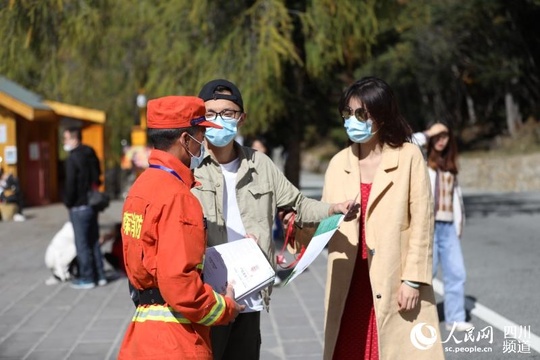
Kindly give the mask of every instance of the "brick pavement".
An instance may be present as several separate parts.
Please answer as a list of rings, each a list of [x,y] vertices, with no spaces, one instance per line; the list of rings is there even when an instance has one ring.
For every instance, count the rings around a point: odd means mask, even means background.
[[[115,359],[127,325],[133,313],[134,309],[127,292],[126,279],[118,279],[103,287],[90,290],[73,290],[66,284],[48,286],[43,282],[50,275],[44,264],[45,250],[52,237],[67,219],[67,212],[61,204],[25,210],[28,220],[22,223],[0,222],[0,323],[0,359],[55,359]],[[287,287],[275,289],[272,295],[271,312],[262,314],[261,330],[263,339],[261,360],[310,359],[321,359],[323,342],[323,302],[326,271],[326,256],[320,256],[307,271]],[[494,206],[490,211],[503,214],[515,213],[538,214],[538,193],[532,194],[498,195],[491,200]],[[302,187],[305,194],[316,198],[320,196],[321,175],[303,174]],[[120,220],[121,202],[116,201],[100,218],[100,224],[104,231]],[[467,209],[470,214],[483,213],[485,206],[483,197],[473,196],[468,198]],[[470,359],[486,359],[505,358],[498,342],[494,347],[497,354],[468,354]],[[490,325],[474,317],[473,323],[480,328]],[[474,242],[464,242],[466,255]],[[457,354],[445,353],[448,359],[462,358]],[[524,202],[522,197],[532,197],[534,201]],[[448,336],[448,332],[440,329],[444,339]],[[524,220],[529,222],[535,218],[531,217]],[[529,358],[538,358],[536,353]]]
[[[0,359],[20,360],[25,359],[51,360],[70,359],[116,359],[126,326],[135,310],[128,295],[126,278],[122,278],[111,282],[106,286],[88,290],[75,290],[64,284],[47,286],[44,281],[50,274],[44,263],[45,250],[51,239],[67,219],[67,210],[60,204],[26,209],[25,214],[29,220],[25,222],[0,222],[0,332]],[[321,257],[302,275],[286,288],[276,288],[272,296],[271,312],[262,314],[262,360],[285,359],[318,359],[322,358],[323,305],[325,270],[325,258]],[[100,217],[100,225],[104,231],[120,220],[121,202],[116,201]]]

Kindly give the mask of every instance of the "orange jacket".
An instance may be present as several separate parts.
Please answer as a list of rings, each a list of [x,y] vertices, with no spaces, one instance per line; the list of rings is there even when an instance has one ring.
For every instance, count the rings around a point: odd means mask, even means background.
[[[123,210],[122,231],[124,258],[127,276],[136,289],[158,287],[166,305],[140,305],[127,331],[120,353],[120,358],[182,358],[207,358],[200,356],[205,352],[210,354],[209,326],[226,324],[233,320],[234,301],[217,293],[208,285],[203,283],[201,275],[206,244],[206,230],[201,206],[198,201],[190,192],[194,179],[192,172],[177,159],[167,152],[153,150],[148,163],[173,170],[181,179],[163,169],[151,168],[145,170],[133,185],[126,199]]]

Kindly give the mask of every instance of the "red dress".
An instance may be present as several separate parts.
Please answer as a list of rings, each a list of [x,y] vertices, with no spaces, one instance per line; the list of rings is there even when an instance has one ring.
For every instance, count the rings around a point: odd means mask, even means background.
[[[367,259],[367,248],[365,240],[365,231],[364,227],[367,204],[372,184],[361,183],[361,217],[360,226],[361,240],[359,248],[354,270],[341,322],[339,334],[333,356],[334,360],[360,359],[369,360],[374,360],[379,359],[378,344],[378,337]]]

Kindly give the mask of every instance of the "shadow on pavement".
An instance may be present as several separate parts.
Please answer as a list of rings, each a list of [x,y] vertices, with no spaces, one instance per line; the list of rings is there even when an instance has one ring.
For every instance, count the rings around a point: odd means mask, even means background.
[[[465,297],[465,308],[466,316],[465,321],[470,322],[472,318],[471,316],[471,312],[475,307],[477,300],[477,298],[473,296],[467,295]],[[437,306],[438,318],[440,323],[445,322],[444,309],[444,302],[440,300],[437,304]]]

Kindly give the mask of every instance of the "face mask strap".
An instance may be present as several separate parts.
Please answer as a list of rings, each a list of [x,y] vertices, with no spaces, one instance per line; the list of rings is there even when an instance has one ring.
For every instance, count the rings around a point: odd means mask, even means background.
[[[200,153],[203,152],[202,151],[203,143],[198,141],[197,139],[196,139],[190,134],[186,132],[187,135],[201,146],[200,151]],[[189,151],[189,148],[187,144],[185,144],[185,148],[189,155],[193,157],[199,157],[197,156],[196,156]],[[200,156],[201,154],[200,154],[199,155]]]

